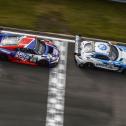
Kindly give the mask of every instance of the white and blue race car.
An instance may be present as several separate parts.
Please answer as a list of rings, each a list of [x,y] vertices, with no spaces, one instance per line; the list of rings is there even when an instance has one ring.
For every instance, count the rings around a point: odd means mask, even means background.
[[[75,59],[76,62],[79,67],[89,67],[93,68],[94,67],[106,69],[115,71],[122,72],[126,70],[126,46],[125,44],[121,44],[115,43],[117,44],[112,44],[111,42],[99,41],[98,39],[98,41],[83,39],[79,36],[76,36],[75,45],[75,49],[74,53]]]

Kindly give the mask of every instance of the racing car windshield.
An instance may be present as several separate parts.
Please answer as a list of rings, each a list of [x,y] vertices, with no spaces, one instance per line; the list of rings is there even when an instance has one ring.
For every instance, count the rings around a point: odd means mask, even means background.
[[[111,49],[109,55],[109,57],[112,59],[110,60],[114,60],[113,61],[117,59],[119,54],[117,48],[115,46],[111,45]]]
[[[86,43],[84,46],[84,52],[89,53],[87,52],[92,52],[93,51],[93,47],[91,43]]]
[[[45,48],[46,48],[44,43],[43,43],[39,40],[38,40],[36,45],[35,52],[37,52],[37,54],[41,55],[45,52]]]

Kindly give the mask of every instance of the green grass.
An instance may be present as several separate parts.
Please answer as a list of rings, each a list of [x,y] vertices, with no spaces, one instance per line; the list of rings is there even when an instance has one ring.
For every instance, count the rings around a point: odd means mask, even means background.
[[[78,33],[84,35],[82,36],[94,37],[98,38],[109,39],[126,42],[126,4],[111,2],[108,0],[65,0],[61,1],[57,0],[0,0],[0,25],[14,27],[30,29],[49,32],[58,32],[63,33],[76,34]]]

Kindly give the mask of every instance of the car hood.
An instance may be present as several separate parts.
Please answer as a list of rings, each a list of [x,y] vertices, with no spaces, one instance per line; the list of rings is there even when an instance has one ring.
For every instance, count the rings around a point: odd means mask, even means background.
[[[110,44],[105,42],[95,42],[95,52],[97,53],[101,53],[107,55],[109,55],[110,51]]]
[[[122,61],[122,62],[126,63],[126,46],[115,46],[118,48],[119,56],[118,60]]]
[[[56,46],[52,45],[46,45],[45,55],[46,54],[51,54],[56,56],[59,55],[59,52]]]

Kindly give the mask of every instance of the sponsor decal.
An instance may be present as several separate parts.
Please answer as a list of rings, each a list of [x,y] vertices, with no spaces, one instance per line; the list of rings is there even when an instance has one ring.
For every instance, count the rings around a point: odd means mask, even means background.
[[[99,44],[98,47],[100,50],[107,50],[107,46],[104,44]]]
[[[29,55],[26,54],[19,51],[18,51],[15,56],[15,57],[24,61],[27,61],[29,59]]]

